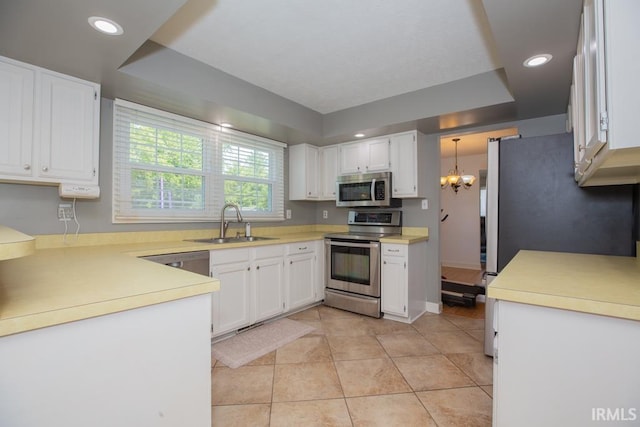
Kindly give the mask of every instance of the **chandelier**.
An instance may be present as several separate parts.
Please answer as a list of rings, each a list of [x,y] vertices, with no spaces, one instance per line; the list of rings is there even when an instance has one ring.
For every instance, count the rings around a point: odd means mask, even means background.
[[[464,172],[460,173],[458,167],[458,159],[457,146],[460,138],[453,138],[453,142],[455,143],[455,168],[452,170],[450,170],[447,176],[441,176],[440,180],[441,188],[443,189],[448,186],[450,186],[456,194],[461,186],[466,189],[469,189],[475,181],[476,177],[472,175],[465,175]]]

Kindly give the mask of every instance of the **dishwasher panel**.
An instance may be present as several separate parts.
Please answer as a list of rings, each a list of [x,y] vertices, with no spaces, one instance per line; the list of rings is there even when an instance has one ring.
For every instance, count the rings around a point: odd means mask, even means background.
[[[195,252],[174,253],[140,257],[143,259],[192,272],[195,273],[210,276],[210,266],[209,262],[210,258],[210,251],[193,251]]]

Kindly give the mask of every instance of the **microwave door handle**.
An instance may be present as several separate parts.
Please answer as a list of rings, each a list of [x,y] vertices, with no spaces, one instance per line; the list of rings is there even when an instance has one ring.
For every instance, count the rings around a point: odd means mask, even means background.
[[[374,177],[371,182],[371,188],[370,192],[371,200],[373,203],[375,200],[375,188],[376,180]]]

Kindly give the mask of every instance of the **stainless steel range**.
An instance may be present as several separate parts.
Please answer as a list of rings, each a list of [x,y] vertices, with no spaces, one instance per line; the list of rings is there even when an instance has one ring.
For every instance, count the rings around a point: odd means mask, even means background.
[[[380,238],[387,236],[402,234],[402,212],[398,210],[388,210],[373,209],[369,210],[349,210],[348,219],[349,230],[345,233],[325,234],[325,305],[378,318],[381,316],[381,283]]]

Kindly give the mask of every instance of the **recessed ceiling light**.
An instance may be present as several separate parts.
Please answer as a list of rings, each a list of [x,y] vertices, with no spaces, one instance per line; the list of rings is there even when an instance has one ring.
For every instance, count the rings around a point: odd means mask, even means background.
[[[354,135],[354,137],[361,138],[365,136],[366,135],[362,133],[358,133]]]
[[[230,123],[225,122],[220,124],[221,127],[230,128],[234,126]]]
[[[547,63],[552,59],[552,55],[548,54],[539,54],[541,55],[536,55],[531,57],[527,59],[523,62],[523,65],[527,67],[536,67]]]
[[[113,35],[119,35],[123,34],[123,28],[119,24],[114,21],[103,17],[93,16],[88,18],[89,24],[96,30],[106,34]]]

